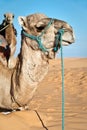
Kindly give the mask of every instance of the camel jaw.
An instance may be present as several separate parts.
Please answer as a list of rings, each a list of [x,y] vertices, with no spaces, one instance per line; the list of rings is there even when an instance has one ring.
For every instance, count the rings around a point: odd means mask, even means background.
[[[71,45],[71,44],[75,42],[73,40],[73,42],[62,40],[62,45],[65,46]]]
[[[67,36],[66,34],[66,32],[62,37],[62,45],[65,46],[71,45],[71,44],[75,42],[75,37],[74,33],[69,34],[69,32]]]

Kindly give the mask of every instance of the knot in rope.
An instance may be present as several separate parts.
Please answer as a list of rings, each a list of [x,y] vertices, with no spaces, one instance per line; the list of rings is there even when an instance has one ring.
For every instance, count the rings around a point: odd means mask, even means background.
[[[55,51],[53,52],[57,52],[58,50],[58,44],[62,44],[60,43],[62,39],[62,35],[64,34],[64,29],[59,29],[55,37],[55,46],[53,50]]]

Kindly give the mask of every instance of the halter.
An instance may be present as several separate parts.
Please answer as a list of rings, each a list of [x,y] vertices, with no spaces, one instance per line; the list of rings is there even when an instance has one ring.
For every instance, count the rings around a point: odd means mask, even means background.
[[[27,37],[31,39],[36,41],[38,44],[40,49],[44,52],[49,52],[49,51],[42,43],[41,38],[47,30],[52,24],[54,21],[52,18],[48,23],[44,30],[42,32],[39,36],[35,36],[27,33],[23,30],[22,31],[23,34]],[[53,49],[54,52],[57,52],[58,48],[58,45],[62,36],[64,32],[64,30],[63,29],[59,29],[55,38],[55,47]]]
[[[7,28],[10,24],[7,24],[6,26],[1,29],[0,28],[0,32],[1,32]]]
[[[59,29],[55,37],[55,47],[53,48],[54,52],[57,52],[58,50],[58,45],[62,46],[61,45],[61,43],[60,43],[62,40],[62,36],[64,33],[64,29],[62,28],[60,29]]]

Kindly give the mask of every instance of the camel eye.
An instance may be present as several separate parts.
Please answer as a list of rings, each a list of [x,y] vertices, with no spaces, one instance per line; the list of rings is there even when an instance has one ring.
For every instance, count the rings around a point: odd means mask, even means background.
[[[6,15],[4,13],[4,18],[6,18]]]
[[[38,26],[40,27],[36,27],[37,31],[39,32],[43,30],[44,30],[45,27],[43,26]]]
[[[11,17],[14,18],[14,15]]]

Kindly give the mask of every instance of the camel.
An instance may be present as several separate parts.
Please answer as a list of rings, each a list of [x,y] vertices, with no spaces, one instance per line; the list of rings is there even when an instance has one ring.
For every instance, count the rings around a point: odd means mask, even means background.
[[[7,54],[3,56],[5,56],[4,58],[5,60],[5,57],[6,57],[8,67],[11,68],[11,62],[13,58],[14,52],[15,54],[16,46],[16,41],[17,43],[16,39],[17,33],[16,29],[15,29],[13,24],[14,14],[10,13],[6,13],[5,15],[4,13],[4,19],[1,25],[0,26],[0,35],[2,35],[5,39],[7,43],[6,46],[5,45],[4,43],[4,45],[5,49],[6,48],[4,52],[2,53],[5,54],[3,53]],[[2,43],[0,46],[3,46]],[[5,63],[4,65],[6,65]]]
[[[7,46],[8,46],[7,42],[3,36],[1,34],[0,36],[0,60],[4,66],[7,66],[7,61],[6,57],[10,56],[9,55],[9,47],[7,51]]]
[[[18,17],[19,24],[20,24],[22,28],[21,33],[21,45],[20,52],[18,56],[17,62],[15,68],[12,69],[6,68],[0,63],[0,108],[6,109],[9,110],[16,110],[21,108],[26,109],[32,99],[35,92],[38,86],[38,85],[44,78],[48,72],[49,60],[54,59],[55,57],[55,55],[59,49],[61,47],[58,47],[58,50],[56,51],[54,51],[55,43],[55,35],[56,37],[58,31],[60,28],[64,28],[65,29],[64,33],[62,37],[62,44],[65,45],[69,45],[73,43],[75,41],[74,34],[72,27],[67,23],[61,20],[53,19],[49,18],[43,14],[35,13],[36,14],[32,14],[25,17],[21,16]],[[32,40],[32,36],[38,37],[36,36],[41,36],[41,40],[43,48],[40,47],[37,40],[33,39]],[[42,49],[45,48],[45,50]],[[57,45],[60,46],[59,44]],[[31,39],[30,37],[31,35]]]

